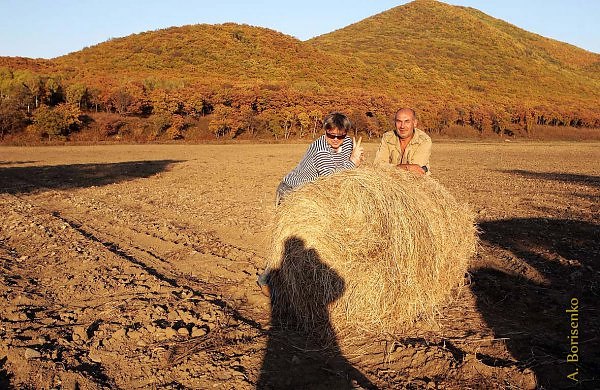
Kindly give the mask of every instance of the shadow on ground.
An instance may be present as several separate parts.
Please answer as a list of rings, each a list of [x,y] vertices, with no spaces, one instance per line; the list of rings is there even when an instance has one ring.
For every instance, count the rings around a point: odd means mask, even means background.
[[[7,357],[3,357],[5,358],[0,359],[0,389],[9,389],[10,387],[10,380],[12,376],[12,374],[8,373],[8,371],[4,368],[7,361]]]
[[[323,263],[314,249],[307,249],[303,240],[293,237],[286,240],[280,268],[271,271],[269,281],[272,292],[272,325],[257,387],[259,389],[326,389],[377,388],[343,356],[329,317],[328,305],[341,297],[345,289],[345,282],[335,271]],[[294,282],[310,280],[316,288],[306,288],[308,284],[299,284]],[[304,315],[311,311],[312,316]]]
[[[576,174],[553,172],[538,172],[522,170],[501,170],[500,172],[524,177],[532,179],[539,179],[572,183],[581,184],[597,188],[600,187],[600,177],[598,176]]]
[[[27,161],[0,161],[0,166],[7,165],[13,165],[30,164],[38,162],[36,161],[31,160]]]
[[[33,192],[43,190],[62,190],[66,189],[108,185],[138,178],[145,178],[167,170],[169,166],[180,161],[176,160],[156,160],[152,161],[136,161],[116,163],[92,164],[78,164],[50,166],[6,167],[0,167],[0,193],[8,193],[13,194]]]
[[[600,306],[600,226],[592,223],[563,219],[529,218],[516,218],[481,223],[482,255],[481,266],[473,270],[473,291],[477,298],[478,309],[497,337],[506,337],[509,350],[523,368],[531,368],[536,374],[539,386],[543,388],[600,388],[600,326],[599,310]],[[577,349],[578,362],[567,362],[567,356]],[[573,310],[575,300],[577,304],[575,317]]]

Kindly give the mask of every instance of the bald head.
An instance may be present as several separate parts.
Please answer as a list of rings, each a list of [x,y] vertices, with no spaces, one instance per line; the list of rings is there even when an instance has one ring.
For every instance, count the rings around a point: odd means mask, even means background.
[[[396,112],[395,116],[397,119],[399,113],[400,114],[407,114],[412,116],[412,119],[416,119],[416,113],[413,109],[409,108],[401,108]]]
[[[410,141],[410,140],[414,134],[415,127],[417,126],[417,122],[416,115],[414,110],[410,108],[402,108],[396,112],[395,119],[396,134],[400,139]]]

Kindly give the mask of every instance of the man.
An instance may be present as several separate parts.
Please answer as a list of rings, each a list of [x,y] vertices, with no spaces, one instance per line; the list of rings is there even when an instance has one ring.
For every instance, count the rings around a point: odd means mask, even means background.
[[[400,108],[395,115],[395,130],[384,133],[382,140],[374,160],[375,165],[393,165],[400,169],[404,169],[419,174],[429,174],[429,162],[431,151],[432,142],[430,137],[422,131],[416,128],[417,124],[417,118],[414,110],[409,108]]]

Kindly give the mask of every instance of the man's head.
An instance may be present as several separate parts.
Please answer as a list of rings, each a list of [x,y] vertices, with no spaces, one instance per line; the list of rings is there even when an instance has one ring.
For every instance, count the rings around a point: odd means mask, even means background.
[[[399,138],[404,139],[408,139],[412,137],[415,129],[417,125],[417,121],[416,114],[414,110],[410,108],[401,108],[396,112],[395,117],[395,125],[396,131],[395,131]]]
[[[326,137],[326,141],[330,147],[334,149],[338,149],[342,144],[347,134],[351,127],[351,123],[349,119],[343,114],[338,112],[334,112],[329,114],[324,118],[323,127]]]

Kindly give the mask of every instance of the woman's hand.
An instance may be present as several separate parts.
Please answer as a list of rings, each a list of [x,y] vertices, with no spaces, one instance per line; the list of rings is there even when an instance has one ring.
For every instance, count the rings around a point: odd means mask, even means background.
[[[364,148],[361,145],[362,137],[359,137],[358,142],[353,136],[353,150],[350,159],[354,164],[355,166],[359,166],[363,159]]]

